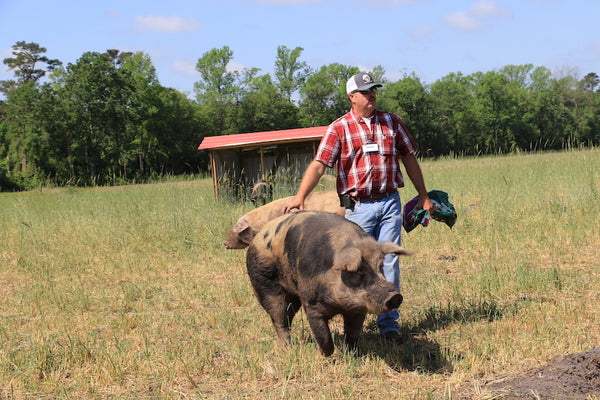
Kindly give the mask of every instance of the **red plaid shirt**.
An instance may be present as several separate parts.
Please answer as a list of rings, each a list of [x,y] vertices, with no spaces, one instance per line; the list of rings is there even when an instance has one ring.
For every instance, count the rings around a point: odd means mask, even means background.
[[[416,146],[406,127],[399,117],[394,114],[376,110],[371,120],[371,130],[360,116],[350,111],[331,124],[319,145],[315,159],[332,168],[337,162],[337,191],[341,194],[347,193],[356,197],[361,197],[391,192],[405,185],[398,163],[399,157],[416,152]],[[373,145],[365,151],[364,144],[377,144],[375,151]]]

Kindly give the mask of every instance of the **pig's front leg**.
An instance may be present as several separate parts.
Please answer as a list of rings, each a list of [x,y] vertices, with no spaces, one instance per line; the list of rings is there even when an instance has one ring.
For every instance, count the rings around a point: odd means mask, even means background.
[[[351,350],[356,350],[358,341],[366,315],[367,314],[343,314],[344,325],[344,329],[345,339],[346,343]]]
[[[313,336],[316,342],[324,356],[330,356],[334,351],[334,344],[328,324],[328,319],[318,312],[309,308],[306,308],[307,319],[313,333]]]

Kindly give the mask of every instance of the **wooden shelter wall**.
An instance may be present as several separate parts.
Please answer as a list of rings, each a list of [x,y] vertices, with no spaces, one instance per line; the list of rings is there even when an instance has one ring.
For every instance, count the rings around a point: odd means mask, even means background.
[[[247,198],[254,184],[261,181],[265,181],[269,184],[274,196],[287,195],[297,190],[300,181],[307,167],[313,159],[319,141],[311,141],[264,147],[227,149],[213,150],[216,187],[217,197],[224,195],[228,198]]]

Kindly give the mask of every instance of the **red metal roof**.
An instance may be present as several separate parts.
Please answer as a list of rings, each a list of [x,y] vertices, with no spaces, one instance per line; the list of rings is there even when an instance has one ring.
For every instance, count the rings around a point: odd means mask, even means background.
[[[204,138],[198,149],[216,149],[242,147],[246,147],[250,145],[260,145],[300,141],[308,139],[320,139],[326,133],[328,126],[294,129],[238,134],[218,136],[210,136]]]

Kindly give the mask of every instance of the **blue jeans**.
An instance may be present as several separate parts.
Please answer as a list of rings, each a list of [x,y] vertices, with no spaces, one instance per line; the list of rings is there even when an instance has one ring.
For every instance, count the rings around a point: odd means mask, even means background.
[[[401,244],[402,210],[399,194],[396,192],[388,197],[377,201],[361,202],[356,203],[353,211],[346,209],[346,218],[362,227],[365,232],[369,234],[379,241],[389,241]],[[387,254],[384,259],[383,272],[386,279],[391,282],[400,290],[400,280],[399,259],[397,255]],[[393,331],[399,331],[399,326],[398,322],[399,314],[397,309],[396,309],[387,313],[379,315],[377,319],[377,324],[382,334]]]

